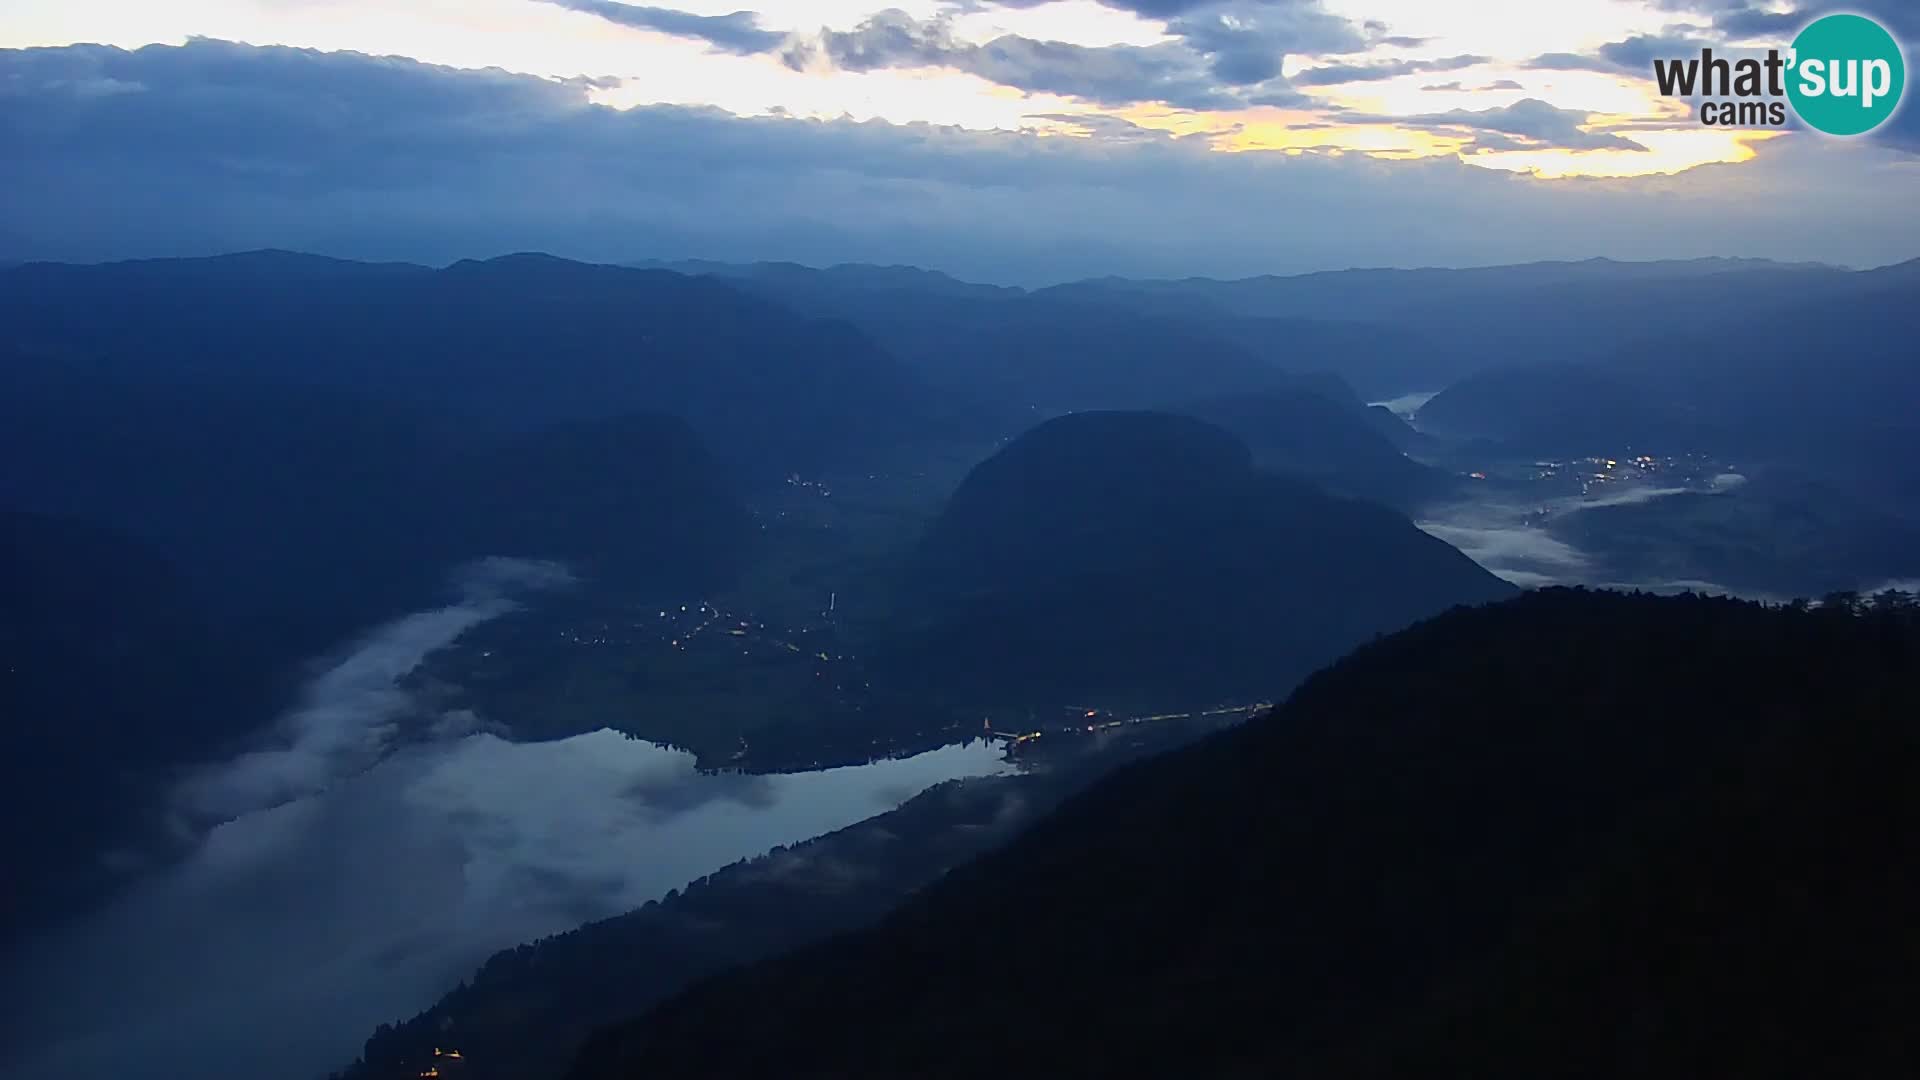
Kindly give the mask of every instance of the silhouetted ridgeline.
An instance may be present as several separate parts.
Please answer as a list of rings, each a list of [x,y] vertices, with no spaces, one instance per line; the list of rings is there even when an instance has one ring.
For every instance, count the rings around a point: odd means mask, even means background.
[[[710,275],[793,307],[848,319],[931,380],[948,387],[981,390],[987,399],[1043,410],[1156,407],[1186,398],[1271,387],[1271,372],[1333,372],[1371,399],[1434,390],[1485,367],[1614,358],[1621,350],[1677,332],[1695,332],[1722,312],[1734,319],[1850,294],[1898,276],[1804,263],[1710,258],[1645,263],[1597,259],[1461,269],[1362,269],[1238,279],[1142,280],[1106,277],[1029,291],[970,284],[910,267],[845,266],[819,270],[788,264],[671,264],[669,268]]]
[[[1370,324],[1235,319],[1209,307],[1152,308],[1130,293],[1085,294],[976,285],[909,267],[840,266],[822,270],[787,264],[738,265],[695,263],[668,267],[707,275],[801,311],[848,319],[940,390],[975,404],[1007,423],[1023,424],[1068,410],[1156,407],[1198,395],[1244,392],[1291,386],[1302,372],[1369,370],[1374,357],[1405,345],[1406,337]]]
[[[1293,389],[1223,396],[1192,402],[1178,410],[1221,426],[1246,442],[1260,466],[1301,474],[1336,494],[1377,502],[1408,512],[1458,487],[1457,478],[1411,459],[1389,436],[1395,426],[1403,430],[1402,439],[1415,435],[1398,417],[1373,415],[1356,400],[1342,401],[1330,394]]]
[[[31,264],[0,272],[0,312],[14,344],[55,358],[95,359],[107,371],[160,378],[245,376],[341,390],[449,415],[464,424],[508,431],[647,410],[679,414],[727,460],[779,473],[814,469],[933,428],[942,405],[905,370],[846,323],[812,319],[709,279],[519,255],[439,269],[346,262],[283,252],[258,252],[224,257],[79,266]]]
[[[592,1042],[573,1075],[580,1080],[690,1076],[990,1076],[1009,1075],[1769,1077],[1914,1075],[1920,1056],[1903,1004],[1920,988],[1920,934],[1911,918],[1920,878],[1920,616],[1910,602],[1794,612],[1729,601],[1547,591],[1486,608],[1457,610],[1370,645],[1312,678],[1272,716],[1108,778],[998,852],[949,875],[878,926],[709,982]]]

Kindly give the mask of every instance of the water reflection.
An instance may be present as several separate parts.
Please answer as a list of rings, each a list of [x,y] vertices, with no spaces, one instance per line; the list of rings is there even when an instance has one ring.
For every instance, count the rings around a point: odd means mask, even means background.
[[[517,745],[486,733],[411,747],[324,791],[245,814],[212,830],[191,858],[136,887],[108,909],[44,943],[7,977],[9,1000],[36,1003],[17,1030],[34,1033],[40,1048],[7,1075],[34,1077],[317,1075],[352,1058],[371,1027],[423,1009],[494,950],[630,909],[736,860],[828,832],[891,808],[937,782],[1010,770],[998,747],[982,742],[853,767],[773,777],[698,773],[689,754],[603,731],[555,742]]]

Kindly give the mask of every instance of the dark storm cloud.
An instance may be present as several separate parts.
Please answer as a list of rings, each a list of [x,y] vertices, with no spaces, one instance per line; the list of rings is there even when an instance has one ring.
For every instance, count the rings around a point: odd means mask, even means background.
[[[1122,137],[1052,138],[917,125],[738,117],[718,110],[660,106],[621,111],[589,104],[585,86],[494,71],[458,71],[405,60],[202,41],[130,51],[94,46],[0,52],[0,258],[111,258],[291,247],[350,257],[441,261],[530,249],[617,262],[651,257],[919,263],[985,279],[1034,283],[1095,274],[1246,274],[1352,265],[1463,264],[1593,256],[1785,255],[1853,264],[1899,262],[1920,245],[1901,206],[1894,159],[1797,138],[1766,145],[1758,161],[1662,181],[1549,183],[1477,169],[1448,158],[1392,163],[1351,155],[1219,154],[1201,140]],[[1826,195],[1808,212],[1781,219],[1776,207],[1816,187]],[[1487,119],[1455,116],[1423,121],[1481,126]]]
[[[614,0],[539,0],[546,3],[597,16],[620,25],[704,41],[717,51],[746,55],[770,52],[779,47],[787,35],[760,28],[757,12],[739,11],[724,15],[700,15],[674,9],[621,3]]]
[[[1450,57],[1425,60],[1388,60],[1351,64],[1326,65],[1305,70],[1293,76],[1291,81],[1298,85],[1331,85],[1388,79],[1411,74],[1455,71],[1491,62],[1488,56],[1463,54]]]

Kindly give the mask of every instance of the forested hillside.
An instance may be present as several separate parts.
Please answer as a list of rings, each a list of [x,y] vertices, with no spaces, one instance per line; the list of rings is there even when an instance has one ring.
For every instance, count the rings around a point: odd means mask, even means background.
[[[1920,619],[1909,599],[1795,610],[1702,599],[1553,591],[1445,615],[1367,647],[1316,676],[1271,716],[1103,782],[1008,848],[948,877],[877,928],[712,982],[595,1041],[576,1077],[999,1075],[1009,1062],[1042,1075],[1799,1077],[1909,1075],[1920,1061],[1901,1003],[1915,993],[1920,945],[1909,914],[1920,893],[1920,728]]]

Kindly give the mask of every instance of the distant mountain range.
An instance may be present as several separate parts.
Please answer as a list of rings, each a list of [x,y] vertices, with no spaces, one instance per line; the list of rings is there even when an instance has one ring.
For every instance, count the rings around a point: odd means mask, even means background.
[[[15,348],[55,356],[86,357],[111,372],[137,371],[145,377],[250,377],[361,394],[444,413],[453,422],[500,431],[648,410],[681,415],[726,459],[757,468],[810,470],[937,424],[938,403],[906,372],[845,323],[808,318],[704,278],[575,263],[532,254],[457,265],[444,269],[350,263],[276,251],[224,257],[78,267],[36,264],[0,272],[0,308]]]
[[[1383,315],[1442,309],[1535,290],[1662,283],[1675,285],[1718,275],[1785,272],[1812,277],[1844,275],[1847,269],[1814,263],[1791,263],[1760,259],[1711,258],[1636,262],[1597,258],[1578,261],[1543,262],[1468,268],[1365,268],[1227,280],[1196,278],[1172,280],[1141,280],[1109,277],[1056,286],[1050,292],[1089,293],[1107,290],[1130,293],[1158,302],[1207,304],[1227,313],[1256,317],[1353,317],[1356,313],[1375,312]]]
[[[1669,298],[1620,308],[1633,339],[1606,352],[1567,348],[1543,363],[1492,362],[1428,402],[1418,413],[1422,428],[1449,437],[1480,440],[1523,454],[1698,450],[1816,473],[1858,495],[1909,507],[1920,505],[1920,472],[1909,464],[1920,445],[1920,419],[1908,404],[1920,398],[1920,369],[1911,362],[1915,337],[1913,306],[1920,297],[1920,261],[1860,273],[1798,271],[1765,275],[1715,275],[1674,291]],[[1600,341],[1617,340],[1623,331],[1599,331]]]
[[[1228,344],[1284,371],[1332,371],[1371,398],[1437,390],[1468,374],[1491,368],[1614,357],[1674,334],[1744,315],[1876,289],[1878,281],[1911,280],[1920,261],[1863,273],[1818,264],[1707,258],[1664,262],[1623,262],[1605,259],[1460,269],[1362,269],[1240,279],[1139,280],[1107,277],[1030,291],[968,284],[915,268],[848,266],[816,271],[790,264],[675,264],[808,309],[832,311],[862,327],[898,354],[941,369],[981,359],[976,350],[942,349],[950,334],[1009,321],[1076,327],[1082,344],[1063,349],[1095,363],[1103,349],[1126,347],[1125,327],[1179,326],[1190,335],[1196,360]],[[1092,401],[1077,407],[1136,407],[1168,401]]]

